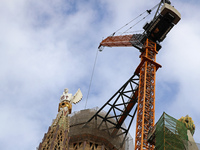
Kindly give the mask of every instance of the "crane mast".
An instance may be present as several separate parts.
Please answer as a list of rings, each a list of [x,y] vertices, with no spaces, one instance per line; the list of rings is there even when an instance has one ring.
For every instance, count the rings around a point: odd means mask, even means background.
[[[143,27],[144,31],[142,34],[123,35],[117,36],[110,36],[105,39],[100,43],[99,48],[101,51],[103,47],[134,47],[141,51],[140,59],[141,59],[140,63],[136,69],[134,75],[139,76],[139,83],[135,90],[133,90],[132,98],[130,98],[129,102],[125,103],[124,102],[125,108],[121,115],[119,115],[115,118],[120,118],[117,120],[117,124],[110,122],[115,125],[112,135],[116,135],[119,129],[133,107],[137,104],[137,116],[136,127],[135,146],[135,150],[153,150],[154,146],[149,144],[147,140],[147,136],[150,129],[154,127],[155,121],[155,87],[156,71],[162,66],[156,62],[156,56],[158,52],[161,48],[160,42],[164,40],[167,34],[173,27],[173,26],[177,24],[181,18],[180,14],[174,7],[169,4],[171,4],[169,0],[161,0],[157,11],[152,21],[148,23]],[[108,120],[97,114],[108,104],[112,107],[116,107],[116,103],[118,99],[111,105],[108,101],[89,121],[96,117],[100,117],[104,120],[101,122]]]
[[[156,73],[157,69],[162,66],[160,64],[156,63],[156,53],[157,55],[156,47],[156,43],[151,41],[147,39],[144,45],[145,45],[144,51],[142,53],[140,57],[141,57],[141,61],[136,71],[140,76],[139,82],[138,97],[137,121],[136,126],[135,149],[135,150],[144,149],[154,149],[153,145],[149,145],[148,141],[147,140],[147,135],[151,127],[153,127],[155,123],[155,81]]]
[[[137,93],[138,100],[137,113],[136,135],[135,142],[135,148],[136,150],[143,149],[154,149],[154,147],[153,146],[148,144],[147,139],[147,135],[150,128],[154,126],[155,122],[155,85],[156,71],[162,66],[156,62],[156,54],[158,53],[156,49],[156,43],[152,41],[147,38],[145,43],[143,45],[143,50],[141,50],[141,54],[140,56],[141,60],[140,63],[135,71],[135,74],[139,75],[139,85]],[[110,46],[114,47],[123,46],[133,46],[132,43],[134,42],[138,42],[140,36],[138,35],[124,35],[122,36],[117,36],[109,37],[102,41],[100,45],[103,46]],[[130,102],[127,107],[128,108],[133,105]],[[134,45],[135,47],[139,47],[138,45]],[[134,38],[135,41],[133,41],[133,36]],[[123,118],[125,117],[121,117],[120,120]]]

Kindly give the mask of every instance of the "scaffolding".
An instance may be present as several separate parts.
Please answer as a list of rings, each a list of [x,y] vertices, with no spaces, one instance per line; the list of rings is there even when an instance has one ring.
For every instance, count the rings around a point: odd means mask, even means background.
[[[164,112],[160,119],[159,120],[156,125],[155,136],[156,143],[155,141],[156,150],[185,150],[188,148],[187,144],[188,138],[187,133],[187,129],[183,123],[170,116]]]
[[[128,133],[128,135],[122,148],[121,149],[120,144],[123,140],[123,137],[117,136],[119,137],[114,137],[110,134],[110,130],[112,130],[112,125],[108,123],[103,125],[99,127],[101,120],[97,118],[97,120],[94,119],[94,120],[88,123],[87,121],[97,112],[98,108],[94,109],[89,109],[83,110],[76,112],[70,115],[70,127],[69,138],[70,136],[69,145],[69,150],[93,150],[91,149],[98,150],[132,150],[133,148],[133,142],[132,138]],[[106,115],[106,112],[101,112],[102,116]],[[121,129],[118,133],[122,133]]]

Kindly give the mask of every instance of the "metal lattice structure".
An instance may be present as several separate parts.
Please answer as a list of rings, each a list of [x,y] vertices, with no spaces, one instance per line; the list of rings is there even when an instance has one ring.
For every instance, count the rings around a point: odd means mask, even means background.
[[[120,136],[124,137],[123,138],[123,142],[122,140],[121,147],[122,147],[129,130],[132,122],[135,116],[137,109],[137,104],[138,92],[138,88],[139,76],[135,74],[115,93],[115,94],[104,104],[88,122],[88,123],[92,121],[93,120],[101,120],[101,123],[96,127],[100,130],[104,130],[107,131],[109,135],[110,135],[114,138]],[[129,120],[128,121],[128,125],[127,128],[122,125],[123,124],[125,119]],[[106,109],[106,115],[101,115],[101,112],[105,110]],[[130,110],[135,109],[135,112]]]
[[[135,150],[154,149],[154,147],[147,142],[147,135],[150,128],[154,126],[155,120],[155,82],[156,72],[159,67],[161,67],[162,66],[157,63],[156,62],[156,53],[157,55],[156,47],[156,43],[151,41],[147,39],[146,41],[144,50],[141,55],[141,62],[136,70],[136,74],[138,71],[140,75],[139,87],[138,92],[138,103],[137,118],[136,131],[135,146]]]

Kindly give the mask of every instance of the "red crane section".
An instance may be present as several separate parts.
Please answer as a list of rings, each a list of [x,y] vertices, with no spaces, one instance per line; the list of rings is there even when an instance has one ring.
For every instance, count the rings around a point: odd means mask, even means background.
[[[133,36],[134,35],[122,35],[120,36],[110,36],[105,39],[101,42],[99,47],[103,46],[112,47],[131,47],[133,46],[131,42],[130,41]]]

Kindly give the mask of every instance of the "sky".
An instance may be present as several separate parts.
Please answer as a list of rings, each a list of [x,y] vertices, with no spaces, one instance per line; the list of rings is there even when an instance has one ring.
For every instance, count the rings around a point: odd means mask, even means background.
[[[73,106],[73,112],[88,108],[100,107],[131,77],[140,61],[139,57],[140,53],[135,47],[125,48],[105,48],[102,52],[98,52],[98,46],[102,39],[105,38],[146,10],[151,8],[160,2],[157,0],[152,0],[150,4],[148,0],[37,0],[0,0],[0,7],[0,103],[0,149],[5,150],[35,150],[57,114],[58,106],[60,97],[65,88],[69,88],[69,93],[75,94],[79,87],[83,94],[83,98],[81,102]],[[170,32],[164,42],[162,42],[162,47],[157,56],[157,62],[163,66],[157,71],[156,82],[156,122],[164,111],[178,120],[183,116],[189,115],[193,119],[196,126],[196,130],[194,136],[195,141],[199,144],[200,130],[200,121],[199,117],[200,111],[200,68],[200,52],[199,48],[200,34],[200,9],[200,2],[195,0],[177,0],[171,3],[181,13],[182,19]],[[88,91],[96,55],[98,54],[90,88],[88,96]],[[152,19],[150,17],[134,29],[142,29],[144,23]],[[134,124],[130,131],[133,139],[135,135],[135,128]]]

